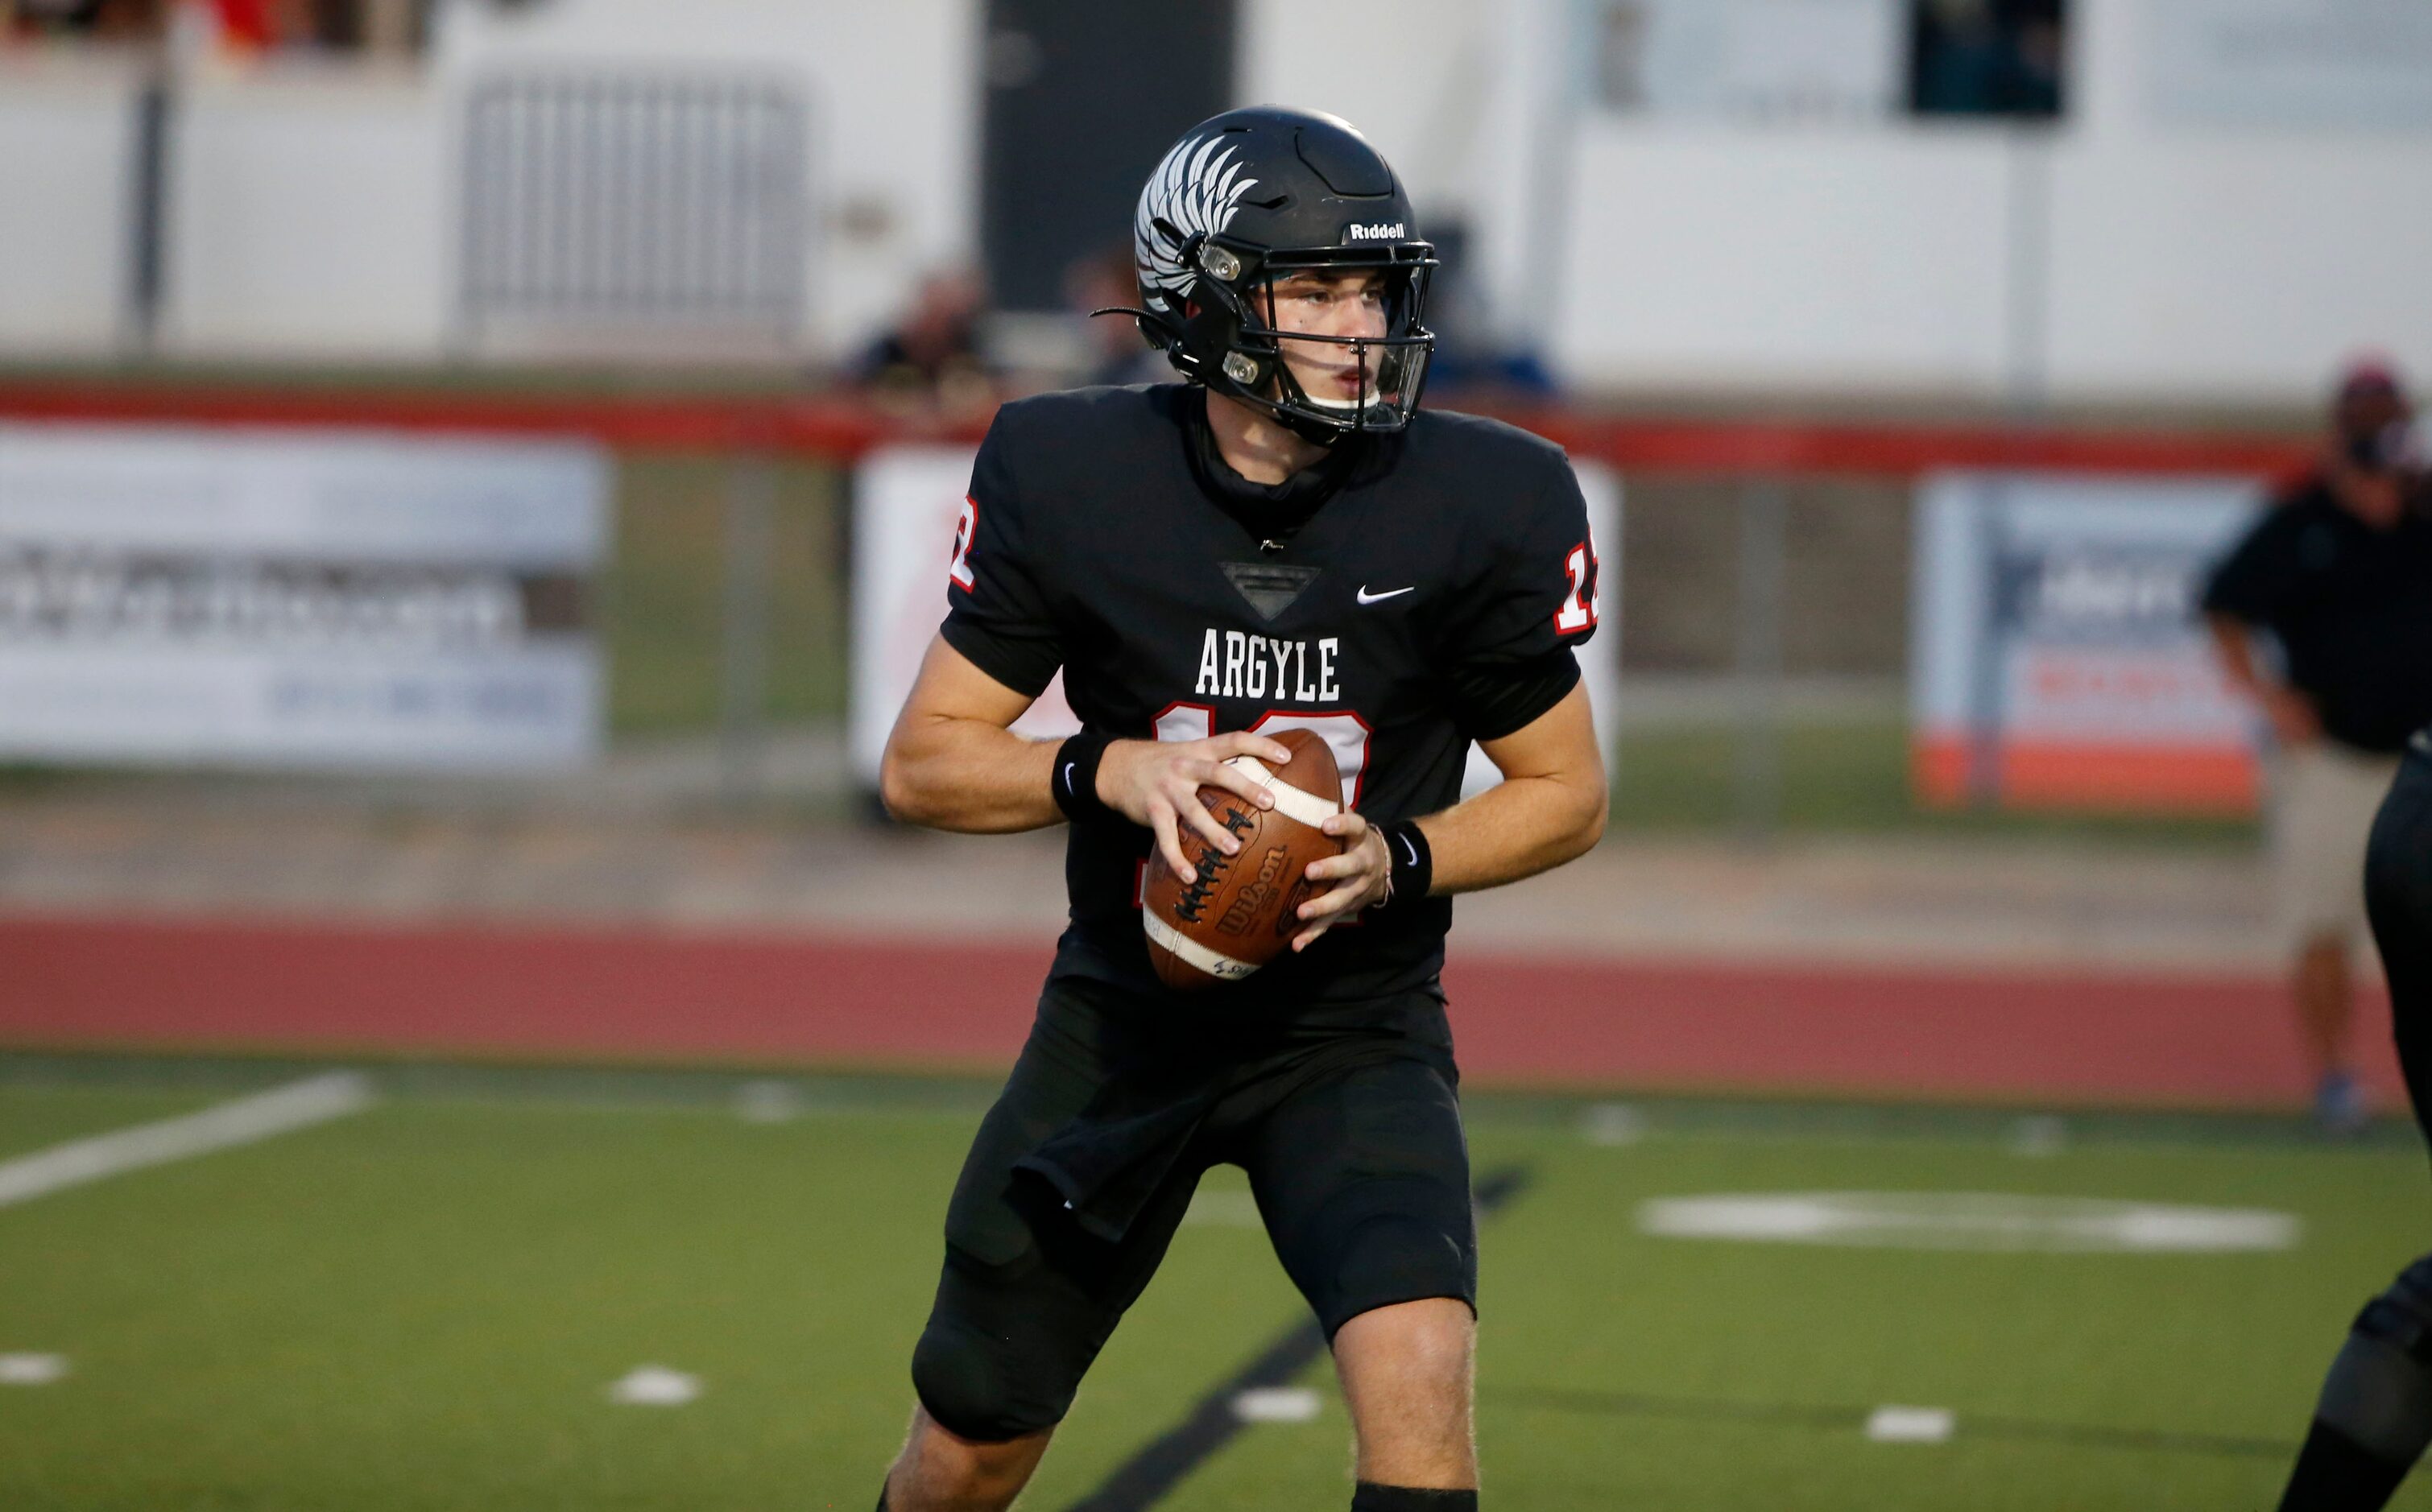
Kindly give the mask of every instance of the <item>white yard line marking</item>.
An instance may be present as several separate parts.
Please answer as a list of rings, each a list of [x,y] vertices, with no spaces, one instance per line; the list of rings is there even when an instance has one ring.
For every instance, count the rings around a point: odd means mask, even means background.
[[[1647,1119],[1639,1110],[1627,1103],[1608,1102],[1592,1105],[1583,1111],[1580,1121],[1581,1135],[1591,1144],[1609,1147],[1635,1145],[1647,1136]]]
[[[700,1377],[664,1366],[645,1365],[637,1368],[608,1387],[611,1400],[621,1404],[662,1406],[674,1406],[689,1403],[700,1396],[702,1386]]]
[[[334,1072],[299,1081],[187,1115],[62,1144],[0,1163],[0,1207],[25,1201],[64,1188],[257,1141],[353,1114],[370,1105],[375,1099],[368,1079],[355,1072]]]
[[[64,1356],[53,1353],[14,1352],[0,1354],[0,1385],[29,1386],[54,1384],[69,1374],[69,1364]]]
[[[2007,1143],[2012,1153],[2024,1157],[2040,1158],[2056,1155],[2067,1150],[2069,1139],[2068,1125],[2062,1117],[2049,1116],[2031,1116],[2018,1118],[2011,1127]]]
[[[1321,1411],[1321,1400],[1316,1390],[1295,1386],[1271,1386],[1246,1389],[1236,1394],[1230,1403],[1234,1415],[1240,1421],[1254,1423],[1266,1422],[1297,1423],[1313,1420]]]
[[[802,1116],[808,1101],[799,1085],[781,1080],[756,1080],[743,1084],[735,1089],[731,1104],[736,1116],[745,1122],[764,1125],[789,1122]]]
[[[1950,1440],[1955,1431],[1955,1413],[1946,1408],[1888,1405],[1876,1407],[1866,1424],[1866,1434],[1870,1440],[1886,1443],[1942,1443]]]
[[[1897,1249],[2064,1252],[2220,1253],[2288,1250],[2302,1241],[2303,1224],[2296,1216],[2269,1210],[2217,1208],[2041,1195],[1960,1192],[1731,1193],[1648,1200],[1637,1211],[1639,1232],[1662,1237]]]

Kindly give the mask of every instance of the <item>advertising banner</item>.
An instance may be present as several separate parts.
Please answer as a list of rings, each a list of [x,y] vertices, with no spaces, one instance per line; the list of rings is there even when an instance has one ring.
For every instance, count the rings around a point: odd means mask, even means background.
[[[2050,474],[1949,472],[1920,480],[1912,615],[1912,771],[1917,793],[1927,804],[2168,813],[2244,813],[2260,796],[2253,711],[2223,682],[2198,611],[2205,577],[2262,506],[2262,486],[2252,479],[2164,479]]]
[[[864,788],[875,791],[887,733],[916,677],[921,656],[946,613],[948,573],[976,451],[970,447],[904,446],[878,449],[866,458],[854,477],[852,687],[848,740],[853,773]],[[1599,631],[1580,651],[1581,667],[1605,738],[1611,742],[1618,708],[1621,490],[1618,476],[1597,464],[1576,462],[1599,558]],[[1032,739],[1060,739],[1080,728],[1063,695],[1060,676],[1013,728]],[[1471,791],[1496,780],[1492,764],[1473,749],[1468,781]]]
[[[2415,0],[2147,0],[2140,13],[2152,116],[2170,125],[2238,129],[2311,128],[2423,131],[2432,128],[2432,8]]]
[[[576,764],[597,754],[602,732],[602,670],[590,622],[595,575],[605,552],[608,462],[590,445],[367,436],[358,432],[25,424],[0,426],[0,758],[235,767],[507,770]]]
[[[1902,106],[1908,12],[1902,0],[1580,0],[1584,33],[1580,54],[1595,104],[1615,113],[1783,122],[1886,119]]]

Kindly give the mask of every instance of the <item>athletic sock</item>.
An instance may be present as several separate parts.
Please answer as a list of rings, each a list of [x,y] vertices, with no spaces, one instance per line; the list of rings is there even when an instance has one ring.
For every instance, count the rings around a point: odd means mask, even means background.
[[[2279,1512],[2377,1512],[2387,1504],[2412,1467],[2373,1455],[2354,1440],[2318,1419],[2314,1420],[2279,1505]]]
[[[1362,1482],[1357,1484],[1351,1512],[1477,1512],[1479,1493],[1475,1489],[1431,1489],[1393,1487]]]

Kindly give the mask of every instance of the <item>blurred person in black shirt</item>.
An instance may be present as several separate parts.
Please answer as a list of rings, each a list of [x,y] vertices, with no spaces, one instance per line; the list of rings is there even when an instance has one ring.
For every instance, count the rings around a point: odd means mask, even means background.
[[[986,298],[981,279],[968,271],[947,268],[922,277],[911,306],[894,327],[872,341],[853,365],[852,378],[883,402],[935,404],[950,410],[981,409],[994,398],[994,382],[981,353],[978,328]]]
[[[2365,922],[2359,870],[2368,830],[2409,737],[2432,719],[2432,519],[2423,469],[2407,445],[2412,409],[2398,377],[2385,364],[2362,361],[2349,371],[2337,393],[2329,444],[2320,463],[2284,496],[2216,570],[2203,602],[2228,680],[2255,698],[2276,736],[2272,826],[2276,922],[2294,957],[2293,992],[2317,1074],[2316,1113],[2327,1129],[2350,1131],[2368,1115],[2350,1063],[2351,955]],[[2257,655],[2257,634],[2268,635],[2277,657]]]
[[[1085,365],[1078,375],[1080,387],[1121,386],[1166,381],[1173,370],[1163,355],[1143,339],[1127,310],[1137,298],[1137,271],[1133,247],[1127,240],[1075,260],[1066,270],[1064,280],[1068,310],[1082,322],[1085,331]],[[1092,318],[1100,311],[1110,311],[1105,318]]]

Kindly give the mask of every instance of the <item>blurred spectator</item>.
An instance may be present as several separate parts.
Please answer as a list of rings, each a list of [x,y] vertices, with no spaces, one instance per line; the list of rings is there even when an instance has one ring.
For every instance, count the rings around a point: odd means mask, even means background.
[[[2319,464],[2282,497],[2215,572],[2203,601],[2227,678],[2258,702],[2276,738],[2272,822],[2275,918],[2295,958],[2293,986],[2302,1026],[2316,1064],[2318,1118],[2334,1131],[2353,1130],[2367,1116],[2350,1062],[2351,953],[2364,924],[2361,868],[2367,832],[2410,734],[2432,721],[2432,509],[2424,470],[2410,445],[2411,406],[2398,377],[2385,364],[2362,361],[2349,370],[2337,392],[2327,446]],[[2276,643],[2276,666],[2255,654],[2258,631]]]
[[[258,55],[300,48],[386,53],[409,52],[427,37],[431,0],[0,0],[0,39],[81,38],[107,42],[160,40],[173,9],[213,49],[241,55]]]
[[[162,34],[168,0],[0,0],[0,41],[28,41],[47,39],[85,39],[106,42],[125,42],[156,40]]]
[[[962,268],[933,272],[921,279],[910,309],[894,327],[873,341],[852,366],[851,377],[883,402],[930,404],[954,411],[983,407],[993,397],[994,384],[979,347],[978,328],[985,302],[984,288],[975,275]]]
[[[2056,115],[2061,109],[2065,0],[1916,0],[1912,13],[1911,106],[1919,114]]]
[[[1163,353],[1148,344],[1133,316],[1089,316],[1093,310],[1138,307],[1140,298],[1132,245],[1128,239],[1095,254],[1075,260],[1066,271],[1064,281],[1068,309],[1084,324],[1086,361],[1078,379],[1083,386],[1125,385],[1171,381],[1177,376]]]
[[[1458,216],[1435,216],[1421,227],[1436,248],[1440,263],[1429,283],[1425,321],[1438,337],[1428,371],[1429,388],[1460,390],[1468,403],[1538,400],[1552,396],[1555,384],[1536,350],[1526,343],[1505,339],[1497,333],[1478,280],[1472,276],[1468,226]]]

